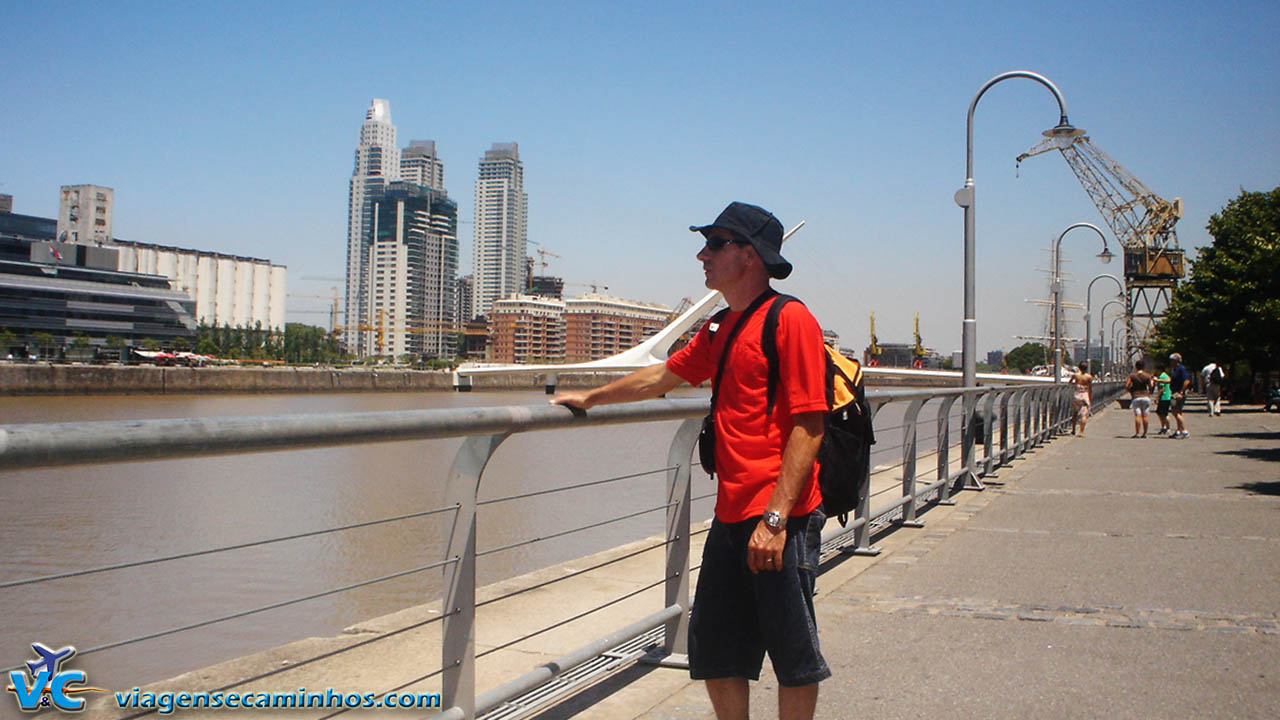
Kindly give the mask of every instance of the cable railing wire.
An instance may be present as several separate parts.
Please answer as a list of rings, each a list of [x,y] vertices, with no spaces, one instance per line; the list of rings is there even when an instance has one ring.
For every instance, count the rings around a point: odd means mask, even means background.
[[[476,653],[475,658],[479,659],[493,653],[507,648],[575,621],[640,594],[653,588],[663,585],[672,578],[665,576],[657,581],[644,586],[590,609],[515,639],[480,652]]]
[[[583,569],[574,571],[555,578],[518,589],[500,596],[477,602],[476,607],[478,608],[507,599],[537,589],[549,586],[602,568],[659,548],[671,545],[672,541],[665,541],[636,550],[626,554]]]
[[[500,552],[557,538],[633,518],[645,514],[669,508],[677,503],[667,503],[661,505],[602,521],[544,536],[537,537],[507,545],[476,552],[477,558]]]
[[[345,586],[331,589],[300,597],[282,601],[235,613],[148,634],[129,639],[109,643],[78,651],[78,655],[85,655],[171,635],[292,605],[398,578],[403,577],[457,562],[458,558],[450,558],[424,566],[407,570]],[[24,666],[20,665],[4,669],[4,672],[20,669]]]
[[[650,470],[593,481],[571,485],[490,499],[476,502],[478,506],[494,504],[513,500],[545,495],[571,490],[601,485],[626,479],[631,479],[669,471],[680,467],[677,465]]]
[[[273,538],[260,540],[142,560],[124,562],[116,564],[0,583],[0,589],[124,569],[230,551],[308,537],[420,517],[458,509],[457,504],[449,506],[371,521],[367,521],[321,530],[311,531]]]

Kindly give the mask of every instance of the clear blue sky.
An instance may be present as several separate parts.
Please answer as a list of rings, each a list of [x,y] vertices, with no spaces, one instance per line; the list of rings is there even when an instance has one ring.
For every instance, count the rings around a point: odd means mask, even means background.
[[[965,116],[972,96],[987,79],[1012,68],[1042,72],[1062,89],[1073,122],[1162,197],[1183,197],[1182,247],[1207,246],[1206,219],[1241,191],[1280,186],[1280,3],[1263,2],[1083,2],[1054,7],[1022,2],[922,3],[304,2],[6,2],[0,8],[5,41],[0,47],[0,192],[14,195],[15,212],[54,217],[60,184],[94,183],[116,188],[115,233],[125,239],[263,257],[289,267],[290,293],[324,295],[339,282],[302,279],[343,274],[347,191],[360,124],[372,97],[388,98],[401,142],[433,138],[446,165],[446,185],[465,222],[471,220],[476,163],[492,142],[518,141],[525,166],[530,238],[560,255],[547,269],[570,283],[600,283],[619,296],[670,304],[704,294],[689,224],[709,222],[728,201],[740,199],[770,207],[786,225],[808,221],[785,252],[797,271],[779,287],[802,297],[847,346],[865,346],[871,310],[882,342],[909,342],[916,311],[925,343],[946,354],[961,346],[962,213],[951,197],[964,182]],[[1058,153],[1034,157],[1015,172],[1014,159],[1058,119],[1048,90],[1018,78],[991,89],[978,106],[975,129],[979,349],[1012,348],[1015,334],[1039,334],[1045,312],[1023,300],[1047,295],[1047,247],[1068,224],[1103,221]],[[1099,272],[1121,273],[1119,264],[1097,265],[1094,234],[1077,230],[1064,239],[1064,268],[1076,277],[1065,299],[1082,302],[1083,284]],[[471,225],[459,229],[464,265],[470,266]],[[292,297],[291,310],[325,307],[323,301]],[[290,319],[325,324],[325,316],[294,314]]]

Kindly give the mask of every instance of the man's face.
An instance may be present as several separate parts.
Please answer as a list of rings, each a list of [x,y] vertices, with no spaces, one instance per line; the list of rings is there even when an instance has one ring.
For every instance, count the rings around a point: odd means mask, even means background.
[[[702,263],[705,277],[705,286],[709,289],[724,291],[741,281],[747,274],[755,255],[755,251],[748,243],[736,242],[737,238],[732,232],[719,228],[713,228],[707,232],[707,241],[696,257]]]

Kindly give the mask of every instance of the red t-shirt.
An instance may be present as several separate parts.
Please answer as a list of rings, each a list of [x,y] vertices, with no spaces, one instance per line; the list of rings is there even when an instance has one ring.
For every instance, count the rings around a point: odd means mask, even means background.
[[[766,416],[768,370],[762,347],[763,324],[771,301],[764,302],[748,320],[736,336],[721,380],[715,413],[718,490],[715,514],[724,523],[740,522],[764,513],[781,469],[783,451],[794,426],[794,414],[828,410],[825,395],[825,351],[819,324],[804,305],[793,301],[784,306],[779,316],[777,335],[779,381],[773,413]],[[716,371],[721,352],[741,313],[731,311],[725,316],[711,341],[707,323],[697,332],[691,342],[667,360],[667,369],[694,385],[710,379]],[[808,514],[821,503],[816,464],[791,513],[794,517]]]

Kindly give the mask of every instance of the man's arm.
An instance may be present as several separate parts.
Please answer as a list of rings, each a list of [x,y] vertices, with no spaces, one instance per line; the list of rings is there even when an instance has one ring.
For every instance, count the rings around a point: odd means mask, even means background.
[[[768,502],[767,509],[777,511],[784,519],[789,518],[791,510],[812,474],[812,470],[824,431],[824,412],[810,412],[793,415],[794,425],[783,452],[782,463],[777,482]],[[753,573],[763,570],[777,570],[781,568],[786,536],[785,525],[777,531],[769,528],[761,519],[754,530],[748,546],[748,566]]]
[[[642,369],[604,385],[590,390],[556,394],[549,403],[571,406],[585,410],[597,405],[629,402],[659,397],[680,385],[684,380],[669,370],[663,362]]]

